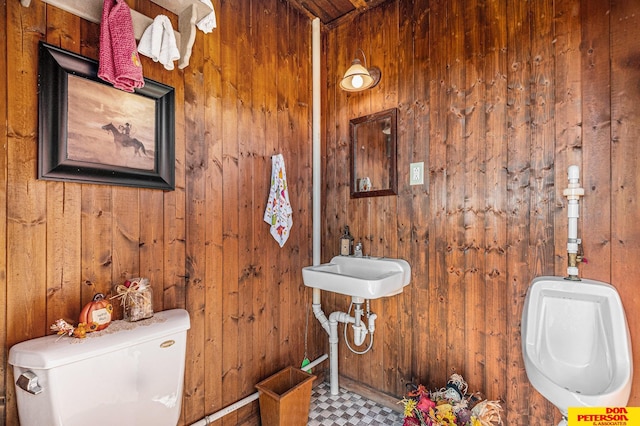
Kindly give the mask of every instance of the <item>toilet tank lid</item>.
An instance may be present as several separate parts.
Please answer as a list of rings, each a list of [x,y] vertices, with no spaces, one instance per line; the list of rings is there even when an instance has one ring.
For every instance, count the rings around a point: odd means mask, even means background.
[[[190,320],[188,312],[183,309],[173,309],[155,313],[152,318],[136,322],[131,322],[120,320],[112,322],[109,327],[101,331],[88,334],[86,338],[81,339],[65,336],[51,335],[21,342],[10,348],[9,355],[9,364],[23,368],[36,369],[49,369],[108,353],[156,339],[187,331],[190,327]]]

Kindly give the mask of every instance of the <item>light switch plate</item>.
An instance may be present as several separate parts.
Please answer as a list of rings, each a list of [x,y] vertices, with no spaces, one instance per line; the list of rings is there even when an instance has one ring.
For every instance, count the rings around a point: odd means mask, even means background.
[[[420,185],[424,184],[424,162],[419,162],[415,163],[410,163],[410,185]]]

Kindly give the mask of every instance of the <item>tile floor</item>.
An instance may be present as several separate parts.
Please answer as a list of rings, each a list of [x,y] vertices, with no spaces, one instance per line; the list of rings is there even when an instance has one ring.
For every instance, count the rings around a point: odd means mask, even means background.
[[[380,425],[399,426],[403,425],[403,418],[401,414],[367,399],[357,394],[340,389],[340,394],[336,396],[331,396],[329,383],[324,382],[314,388],[312,392],[308,426],[340,426],[344,425],[357,426],[376,426]]]

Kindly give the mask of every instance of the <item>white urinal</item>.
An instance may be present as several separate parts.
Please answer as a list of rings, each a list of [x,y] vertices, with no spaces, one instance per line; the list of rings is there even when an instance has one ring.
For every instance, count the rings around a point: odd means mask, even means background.
[[[626,406],[629,399],[632,379],[632,358],[630,338],[624,310],[618,293],[614,287],[608,284],[592,280],[570,281],[559,277],[548,276],[535,278],[527,291],[522,318],[521,331],[524,363],[527,375],[534,388],[543,396],[557,407],[566,419],[568,407],[592,406],[596,407],[611,406]]]

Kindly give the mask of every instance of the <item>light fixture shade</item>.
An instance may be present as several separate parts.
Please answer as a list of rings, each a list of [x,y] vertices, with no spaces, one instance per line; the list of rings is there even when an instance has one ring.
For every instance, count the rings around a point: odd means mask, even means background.
[[[340,83],[341,88],[346,91],[355,92],[367,89],[373,86],[375,81],[368,70],[361,64],[360,60],[356,58],[353,61],[351,66],[345,73],[343,78]]]

